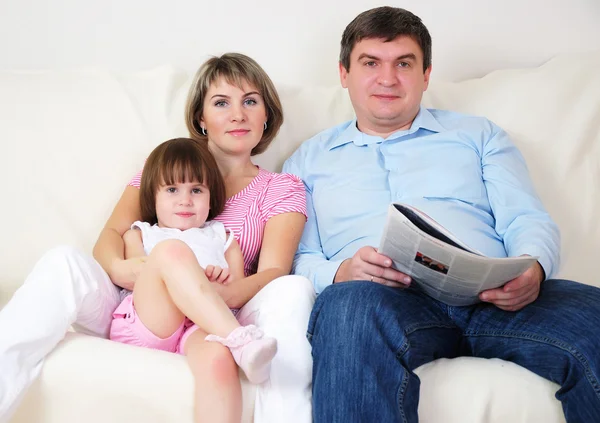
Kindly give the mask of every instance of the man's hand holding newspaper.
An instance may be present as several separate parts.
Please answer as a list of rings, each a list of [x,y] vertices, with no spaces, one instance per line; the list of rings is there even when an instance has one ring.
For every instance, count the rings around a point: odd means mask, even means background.
[[[334,283],[338,283],[348,281],[365,280],[396,288],[408,286],[411,281],[410,277],[398,271],[392,267],[393,263],[389,258],[377,252],[376,249],[370,246],[364,246],[357,251],[352,257],[343,261],[334,277]]]
[[[523,274],[508,282],[502,287],[485,291],[478,296],[482,301],[489,302],[506,311],[516,311],[536,300],[539,294],[541,283],[545,278],[545,273],[539,262],[535,262],[532,267],[526,270]]]
[[[537,257],[526,256],[502,258],[487,257],[467,246],[431,218],[411,206],[396,203],[390,205],[388,217],[378,252],[392,259],[394,268],[403,273],[410,275],[415,283],[426,293],[436,299],[450,305],[461,306],[474,304],[482,300],[491,302],[506,310],[516,310],[534,300],[539,292],[539,284],[543,278],[543,270],[534,265],[537,261]]]

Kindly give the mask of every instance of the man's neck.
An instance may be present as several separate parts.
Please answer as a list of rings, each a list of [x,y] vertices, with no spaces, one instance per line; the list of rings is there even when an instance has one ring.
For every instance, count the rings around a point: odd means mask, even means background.
[[[357,128],[366,135],[377,136],[385,139],[394,133],[404,130],[409,130],[416,117],[416,113],[413,117],[408,120],[398,122],[392,121],[382,121],[372,122],[367,119],[363,120],[357,119]]]

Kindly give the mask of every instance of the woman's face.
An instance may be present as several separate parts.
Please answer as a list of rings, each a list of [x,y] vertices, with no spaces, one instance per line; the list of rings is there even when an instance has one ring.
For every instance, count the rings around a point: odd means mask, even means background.
[[[205,98],[203,115],[200,122],[202,127],[206,129],[210,148],[214,152],[219,151],[232,155],[250,155],[251,150],[258,144],[262,137],[267,116],[265,104],[261,95],[255,87],[245,82],[239,87],[230,84],[222,78],[215,81],[210,87]]]

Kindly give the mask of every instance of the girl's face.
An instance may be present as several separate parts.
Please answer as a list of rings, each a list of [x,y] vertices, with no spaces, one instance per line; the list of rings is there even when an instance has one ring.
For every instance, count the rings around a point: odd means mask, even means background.
[[[210,148],[217,156],[219,151],[229,155],[242,156],[250,156],[251,151],[261,140],[267,118],[266,108],[262,97],[255,87],[245,82],[239,87],[230,84],[222,78],[215,81],[210,87],[205,98],[202,118],[200,122],[202,127],[206,129]]]
[[[201,227],[206,222],[210,208],[210,193],[207,186],[194,181],[194,182],[177,183],[173,185],[160,185],[156,194],[155,204],[158,223],[159,227],[176,228],[182,230]]]

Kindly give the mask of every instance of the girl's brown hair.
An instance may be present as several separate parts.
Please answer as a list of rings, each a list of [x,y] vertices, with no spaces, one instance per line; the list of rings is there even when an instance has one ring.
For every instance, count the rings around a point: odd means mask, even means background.
[[[142,173],[140,189],[140,206],[142,220],[151,224],[157,223],[156,208],[156,193],[161,186],[184,182],[197,181],[207,186],[210,192],[210,209],[207,220],[211,220],[222,212],[226,201],[225,185],[217,164],[206,143],[188,138],[176,138],[164,142],[155,148],[147,159]]]

